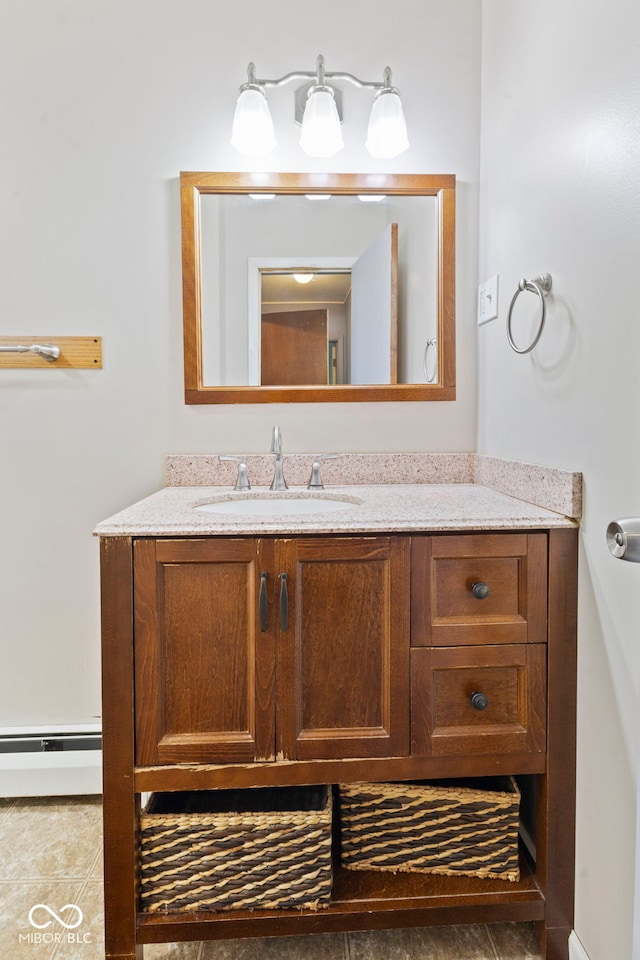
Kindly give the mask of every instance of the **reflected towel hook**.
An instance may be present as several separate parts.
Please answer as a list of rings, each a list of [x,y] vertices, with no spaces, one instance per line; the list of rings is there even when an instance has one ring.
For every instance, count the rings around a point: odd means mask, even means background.
[[[544,273],[531,280],[523,279],[519,281],[517,289],[510,303],[507,321],[507,335],[510,346],[517,354],[525,354],[529,352],[535,347],[539,340],[543,330],[546,318],[546,306],[545,297],[550,292],[552,285],[552,278],[550,274]],[[539,297],[541,308],[539,325],[535,335],[530,344],[523,348],[519,348],[514,342],[511,329],[513,308],[518,297],[525,290],[535,293]]]
[[[426,383],[434,383],[437,373],[437,338],[430,338],[427,341],[423,357],[423,366],[424,376]],[[430,349],[433,349],[433,366],[431,375],[429,375],[428,368],[428,358]]]

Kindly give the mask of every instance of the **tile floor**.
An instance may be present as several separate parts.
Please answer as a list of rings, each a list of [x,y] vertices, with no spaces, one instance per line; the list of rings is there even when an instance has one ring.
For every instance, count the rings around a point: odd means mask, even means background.
[[[102,887],[101,802],[97,797],[0,800],[0,957],[4,960],[104,960]],[[335,934],[287,938],[146,946],[143,960],[538,960],[532,928],[529,924],[499,924],[468,927],[421,928],[365,933]],[[65,929],[49,910],[72,926]]]

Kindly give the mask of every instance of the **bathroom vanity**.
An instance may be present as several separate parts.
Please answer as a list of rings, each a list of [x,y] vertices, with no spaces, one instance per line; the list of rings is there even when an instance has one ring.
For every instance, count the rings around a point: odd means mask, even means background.
[[[312,495],[302,488],[275,496],[264,489],[238,494],[223,486],[170,486],[99,525],[102,570],[106,957],[140,959],[142,944],[442,924],[536,921],[545,960],[566,960],[573,921],[577,526],[573,519],[473,483],[340,485]],[[274,786],[483,777],[513,774],[522,792],[520,878],[517,882],[424,874],[345,870],[335,861],[331,902],[327,909],[152,913],[141,910],[139,894],[139,822],[142,794]],[[249,501],[260,501],[260,510],[252,516]],[[312,512],[314,496],[324,512]],[[261,505],[272,497],[273,513]]]

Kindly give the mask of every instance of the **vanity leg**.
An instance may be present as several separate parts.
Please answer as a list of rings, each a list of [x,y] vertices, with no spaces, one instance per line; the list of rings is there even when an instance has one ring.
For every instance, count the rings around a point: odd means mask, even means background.
[[[545,896],[546,910],[543,957],[547,960],[568,960],[568,940],[574,920],[575,856],[575,790],[577,630],[577,529],[556,529],[549,532],[549,569],[555,572],[550,582],[549,607],[547,717],[547,772],[538,778],[536,869],[539,884]]]
[[[566,960],[569,956],[569,937],[572,929],[568,927],[556,928],[547,928],[544,921],[540,921],[538,925],[538,947],[540,951],[540,955],[546,960]]]
[[[103,772],[104,872],[105,952],[106,960],[142,960],[142,946],[136,946],[136,913],[137,907],[136,858],[139,800],[134,791],[133,772],[134,768],[133,621],[132,547],[130,538],[109,538],[101,541],[102,613]]]

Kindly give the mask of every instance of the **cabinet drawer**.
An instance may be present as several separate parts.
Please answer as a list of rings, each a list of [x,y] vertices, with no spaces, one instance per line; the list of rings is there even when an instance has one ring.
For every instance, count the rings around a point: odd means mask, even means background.
[[[412,541],[412,646],[451,646],[460,644],[545,642],[546,637],[547,591],[547,542],[545,533],[527,534],[476,534],[415,537]]]
[[[543,752],[546,744],[546,647],[540,643],[494,646],[435,648],[413,648],[412,653],[412,755],[417,756],[458,756],[470,754]]]

